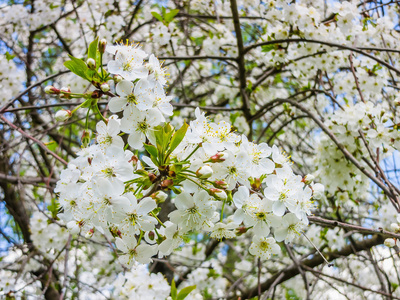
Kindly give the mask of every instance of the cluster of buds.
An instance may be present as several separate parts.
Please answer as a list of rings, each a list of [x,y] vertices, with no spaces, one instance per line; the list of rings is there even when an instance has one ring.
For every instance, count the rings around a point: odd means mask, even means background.
[[[399,247],[400,247],[400,243],[399,239],[393,238],[387,238],[386,240],[385,238],[384,244],[388,247],[392,248],[396,246]],[[400,225],[397,223],[392,223],[391,226],[391,230],[395,232],[393,233],[399,234],[400,232]]]

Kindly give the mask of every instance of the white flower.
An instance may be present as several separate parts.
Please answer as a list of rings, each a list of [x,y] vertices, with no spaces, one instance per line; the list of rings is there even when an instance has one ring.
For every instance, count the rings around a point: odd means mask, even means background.
[[[135,261],[144,264],[152,262],[151,257],[155,255],[157,251],[157,245],[149,245],[141,243],[138,247],[136,238],[134,236],[130,236],[123,239],[117,237],[115,242],[118,249],[122,251],[124,254],[119,256],[119,261],[123,264],[128,266],[132,266]]]
[[[163,234],[164,234],[166,238],[159,246],[159,257],[166,256],[172,253],[172,251],[178,247],[183,241],[182,235],[178,228],[178,226],[169,221],[168,221],[163,224],[167,227],[164,230]]]
[[[149,216],[149,213],[157,207],[156,202],[152,198],[148,197],[144,198],[138,203],[136,197],[131,193],[124,195],[130,200],[130,204],[124,212],[124,218],[121,222],[121,228],[122,234],[133,236],[135,234],[139,234],[141,230],[144,231],[149,231],[153,230],[155,225],[157,224],[157,220],[153,217]]]
[[[124,111],[124,117],[121,121],[121,130],[127,133],[130,133],[128,140],[129,145],[135,149],[139,149],[142,148],[143,144],[146,140],[146,136],[149,137],[150,131],[161,122],[162,114],[158,110],[154,109],[147,110],[146,112],[141,112],[137,109],[133,107],[130,107]]]
[[[148,70],[143,66],[143,62],[147,55],[144,51],[138,48],[138,46],[133,47],[129,46],[107,46],[106,51],[114,54],[116,52],[115,60],[109,61],[107,66],[108,70],[111,74],[117,74],[121,75],[124,79],[128,80],[133,81],[139,78],[146,78],[148,74]]]
[[[152,91],[151,92],[151,87],[148,81],[142,79],[137,82],[136,87],[132,82],[124,80],[117,84],[116,91],[119,96],[111,98],[109,103],[109,107],[110,111],[115,113],[124,110],[127,106],[131,107],[135,107],[142,111],[152,108],[155,97]]]
[[[284,240],[286,244],[292,242],[292,241],[296,235],[300,235],[304,226],[304,223],[302,222],[297,218],[295,214],[291,213],[284,215],[282,221],[282,226],[280,227],[275,230],[274,234],[276,241],[280,242]]]
[[[280,252],[280,248],[276,243],[275,239],[271,237],[267,238],[265,237],[253,236],[252,243],[249,249],[249,252],[253,255],[265,260],[270,258],[272,254],[277,254]]]
[[[168,44],[169,41],[171,37],[171,35],[168,30],[168,29],[169,28],[162,24],[158,24],[155,29],[152,30],[153,37],[153,41],[162,46]]]
[[[158,83],[162,88],[167,82],[166,78],[167,74],[165,72],[166,68],[162,68],[162,64],[160,64],[159,60],[153,55],[155,54],[151,54],[149,58],[148,63],[145,64],[145,67],[149,70],[150,74],[148,78],[148,80],[154,82],[154,84]]]
[[[236,237],[236,235],[234,231],[232,231],[238,227],[238,225],[232,222],[225,224],[221,222],[217,222],[219,223],[215,224],[212,230],[210,237],[213,238],[221,240],[224,238],[228,239]]]
[[[210,197],[206,191],[202,190],[202,191],[196,193],[192,196],[191,194],[184,192],[178,195],[175,199],[175,205],[177,209],[169,214],[170,220],[181,228],[183,232],[199,229],[204,226],[208,226],[207,222],[213,217],[216,207]]]
[[[97,136],[97,141],[100,146],[105,148],[106,147],[113,145],[122,148],[124,145],[122,138],[118,135],[120,131],[119,127],[120,127],[119,121],[115,118],[110,118],[107,124],[107,125],[102,121],[98,122],[96,126]]]

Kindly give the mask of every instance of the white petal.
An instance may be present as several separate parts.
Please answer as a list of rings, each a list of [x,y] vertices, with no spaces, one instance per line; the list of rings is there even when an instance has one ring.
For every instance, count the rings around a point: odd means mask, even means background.
[[[132,82],[124,80],[123,80],[117,84],[116,91],[119,96],[127,96],[131,94],[133,90],[134,86],[134,85]]]

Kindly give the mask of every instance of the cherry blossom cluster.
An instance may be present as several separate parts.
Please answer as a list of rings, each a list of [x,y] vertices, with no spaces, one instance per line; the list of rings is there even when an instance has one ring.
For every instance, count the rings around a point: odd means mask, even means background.
[[[397,119],[395,115],[391,115],[389,108],[382,104],[377,104],[370,101],[343,106],[341,110],[336,110],[325,123],[341,144],[353,154],[355,158],[360,158],[364,156],[369,156],[369,153],[373,153],[373,159],[379,152],[381,160],[387,157],[395,151],[399,149],[400,137],[399,132],[393,124],[398,124]],[[365,175],[355,166],[350,162],[345,160],[343,154],[329,138],[323,137],[320,142],[319,147],[318,156],[316,160],[319,167],[318,175],[324,185],[331,194],[340,193],[345,190],[358,195],[362,195],[368,190],[369,182]],[[346,196],[341,200],[347,200]],[[341,191],[336,190],[339,186]],[[363,164],[367,167],[366,163],[360,162]]]
[[[169,254],[184,243],[184,237],[191,232],[204,232],[217,239],[230,239],[248,231],[253,237],[249,252],[264,259],[281,251],[276,241],[291,242],[308,223],[307,215],[311,213],[313,192],[318,198],[324,190],[322,185],[313,183],[312,175],[304,178],[293,173],[289,159],[275,146],[271,148],[265,143],[258,144],[248,141],[247,137],[233,132],[231,124],[223,120],[216,123],[206,117],[200,110],[196,108],[195,119],[177,131],[164,118],[172,114],[171,96],[165,96],[166,73],[155,56],[151,55],[144,61],[148,55],[136,45],[107,46],[106,50],[116,56],[108,62],[108,72],[115,75],[117,93],[109,102],[110,112],[117,113],[123,111],[121,120],[116,114],[96,124],[97,135],[96,143],[82,149],[62,173],[56,187],[62,212],[61,217],[74,234],[83,231],[89,237],[98,232],[114,239],[116,246],[121,252],[119,259],[124,265],[131,265],[136,261],[140,263],[149,263],[154,255],[161,257]],[[158,217],[160,210],[159,204],[165,201],[173,201],[176,209],[168,214],[168,220],[162,222]],[[99,85],[103,92],[109,92],[108,84]],[[126,146],[122,137],[124,133],[129,134]],[[128,150],[128,146],[136,150],[139,156]],[[48,91],[58,93],[52,86]],[[104,47],[101,40],[98,48]],[[66,119],[71,115],[67,112]]]

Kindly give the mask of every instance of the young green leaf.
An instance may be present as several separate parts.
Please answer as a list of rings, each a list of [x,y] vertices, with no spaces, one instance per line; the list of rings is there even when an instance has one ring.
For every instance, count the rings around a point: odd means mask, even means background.
[[[87,73],[88,67],[85,63],[85,62],[80,59],[74,57],[70,55],[69,56],[71,60],[65,62],[64,65],[67,68],[72,72],[77,75],[87,80],[91,80],[87,77]]]
[[[154,11],[151,12],[151,13],[155,18],[161,22],[163,22],[163,19],[161,15]]]
[[[171,296],[172,300],[176,300],[177,296],[177,291],[174,279],[173,279],[171,283]]]
[[[179,145],[183,139],[186,133],[189,126],[186,122],[185,122],[180,129],[175,132],[171,139],[169,150],[169,153],[172,153]]]
[[[156,165],[158,165],[157,161],[158,155],[158,151],[156,147],[152,145],[150,145],[144,144],[144,147],[146,150],[150,155],[153,162],[155,162]]]
[[[194,290],[196,287],[196,285],[192,286],[189,286],[184,288],[179,292],[177,296],[177,300],[182,300],[186,298],[190,292]]]
[[[173,19],[179,12],[179,9],[174,9],[172,10],[164,16],[165,21],[168,23],[170,23]]]
[[[90,43],[88,50],[88,58],[92,58],[92,59],[96,60],[96,55],[98,48],[98,36],[94,41]]]

